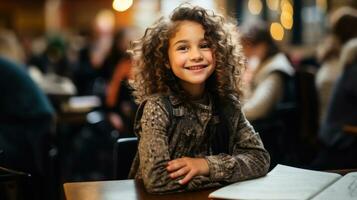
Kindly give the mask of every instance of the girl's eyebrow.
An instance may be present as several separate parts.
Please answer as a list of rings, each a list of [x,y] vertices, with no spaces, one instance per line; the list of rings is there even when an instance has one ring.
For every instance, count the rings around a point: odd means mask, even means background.
[[[177,41],[173,44],[175,45],[179,43],[188,43],[188,40],[180,40],[178,41]]]
[[[173,44],[174,46],[179,43],[187,43],[190,41],[188,40],[181,40],[177,41]],[[207,39],[203,38],[199,40],[201,41],[199,42],[206,41],[206,40]]]

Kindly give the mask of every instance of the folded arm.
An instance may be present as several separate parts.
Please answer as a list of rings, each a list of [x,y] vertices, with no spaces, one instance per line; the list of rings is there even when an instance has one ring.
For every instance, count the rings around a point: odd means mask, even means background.
[[[216,181],[235,182],[262,176],[266,174],[268,171],[270,163],[270,158],[269,153],[265,150],[262,142],[258,133],[255,132],[253,128],[249,123],[240,109],[238,109],[237,114],[239,115],[239,119],[236,124],[233,124],[233,134],[230,138],[230,148],[232,152],[231,155],[226,154],[222,154],[210,156],[205,157],[207,158],[210,170],[210,178],[212,181]]]

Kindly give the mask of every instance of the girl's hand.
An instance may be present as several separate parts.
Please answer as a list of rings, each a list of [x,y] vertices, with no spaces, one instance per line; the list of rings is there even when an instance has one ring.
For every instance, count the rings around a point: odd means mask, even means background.
[[[181,176],[185,176],[184,178],[179,181],[179,183],[183,185],[189,182],[194,176],[201,175],[208,175],[209,173],[209,168],[206,159],[202,158],[198,158],[182,157],[184,158],[179,158],[171,161],[169,162],[168,163],[167,169],[171,178],[174,179]]]

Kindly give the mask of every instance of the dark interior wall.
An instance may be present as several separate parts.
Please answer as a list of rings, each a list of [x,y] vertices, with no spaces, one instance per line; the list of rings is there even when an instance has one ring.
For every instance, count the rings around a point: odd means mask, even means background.
[[[0,27],[17,30],[15,31],[19,33],[35,34],[39,34],[43,32],[45,27],[44,14],[44,2],[39,0],[29,1],[21,0],[15,1],[11,1],[1,0],[0,7]]]
[[[15,31],[20,34],[31,35],[37,35],[45,33],[46,29],[45,14],[45,0],[18,0],[14,1],[6,0],[0,0],[0,27],[16,30]],[[112,4],[112,0],[102,0],[98,1],[88,0],[62,0],[60,9],[61,27],[64,29],[79,29],[91,27],[96,14],[101,9],[111,9]]]
[[[62,8],[63,26],[66,28],[70,28],[79,30],[83,29],[87,29],[91,27],[95,19],[95,17],[98,11],[104,9],[111,9],[112,7],[112,1],[108,0],[93,1],[91,0],[77,0],[75,1],[67,0],[63,2]]]

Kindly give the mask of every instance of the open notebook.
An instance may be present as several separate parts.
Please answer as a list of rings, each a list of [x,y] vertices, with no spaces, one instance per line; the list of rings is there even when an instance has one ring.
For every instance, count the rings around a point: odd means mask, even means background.
[[[268,200],[276,199],[293,200],[297,199],[302,200],[306,199],[319,200],[333,200],[337,199],[342,200],[357,200],[357,172],[350,173],[342,177],[341,175],[334,173],[316,171],[303,169],[281,165],[277,165],[274,169],[265,176],[260,178],[239,182],[226,186],[213,192],[209,196],[209,198],[215,198],[247,200]]]

